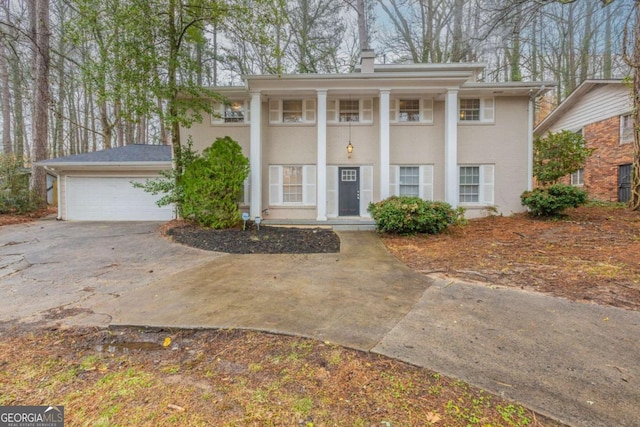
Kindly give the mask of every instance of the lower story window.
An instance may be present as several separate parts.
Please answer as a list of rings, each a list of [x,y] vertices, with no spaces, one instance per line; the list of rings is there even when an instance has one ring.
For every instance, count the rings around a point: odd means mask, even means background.
[[[420,176],[419,171],[419,167],[399,167],[399,196],[414,196],[418,198],[419,194]]]
[[[282,189],[283,193],[283,203],[302,203],[303,199],[303,187],[302,166],[286,166],[282,168],[283,174],[283,185]]]
[[[463,204],[487,206],[495,204],[495,177],[494,179],[495,166],[490,164],[483,165],[467,165],[459,166],[459,203]]]
[[[574,186],[583,186],[584,184],[584,169],[582,168],[571,174],[571,185]]]
[[[315,205],[316,201],[316,165],[303,165],[299,166],[287,165],[269,165],[269,205],[276,206],[308,206]]]
[[[459,180],[460,184],[459,195],[459,202],[464,203],[476,203],[480,201],[479,197],[480,195],[480,166],[464,166],[460,168],[460,176]]]

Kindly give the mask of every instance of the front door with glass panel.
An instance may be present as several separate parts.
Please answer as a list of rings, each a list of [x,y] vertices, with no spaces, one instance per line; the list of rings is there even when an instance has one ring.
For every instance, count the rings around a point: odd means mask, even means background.
[[[349,167],[342,167],[338,169],[339,177],[339,207],[338,212],[339,216],[360,216],[360,211],[359,168]]]

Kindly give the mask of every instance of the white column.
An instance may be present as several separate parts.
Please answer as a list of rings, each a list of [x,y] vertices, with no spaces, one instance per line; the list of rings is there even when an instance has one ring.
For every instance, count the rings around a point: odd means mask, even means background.
[[[457,142],[458,106],[458,90],[448,90],[445,96],[445,148],[444,152],[445,156],[445,181],[444,185],[445,195],[445,201],[455,208],[458,204],[458,185]]]
[[[262,120],[261,107],[261,95],[259,91],[251,93],[250,110],[251,114],[250,129],[250,169],[251,173],[250,186],[251,197],[250,198],[250,215],[253,220],[256,217],[262,216],[262,177],[261,134],[261,124]]]
[[[380,126],[380,197],[381,201],[389,196],[389,185],[390,151],[390,131],[389,118],[390,96],[390,90],[386,89],[380,89],[380,104],[379,108]]]
[[[326,177],[327,169],[327,135],[326,131],[327,111],[327,90],[317,90],[317,180],[316,202],[317,206],[317,221],[326,221],[327,199],[326,191],[327,189],[327,181]]]

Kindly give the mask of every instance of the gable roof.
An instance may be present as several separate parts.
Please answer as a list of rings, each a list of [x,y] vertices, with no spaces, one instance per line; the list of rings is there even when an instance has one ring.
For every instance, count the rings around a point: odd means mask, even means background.
[[[57,158],[42,161],[38,164],[46,165],[81,164],[101,164],[122,163],[171,162],[172,158],[172,151],[170,145],[156,145],[134,144],[121,147]]]
[[[121,147],[57,158],[41,161],[37,163],[52,171],[60,169],[72,169],[76,168],[87,169],[100,167],[106,169],[124,168],[139,169],[163,169],[171,166],[172,158],[172,147],[169,145],[158,145],[134,144]]]
[[[534,134],[539,135],[546,133],[559,120],[579,103],[581,102],[588,93],[597,88],[609,85],[614,85],[617,87],[624,85],[626,83],[621,79],[589,79],[585,80],[569,94],[569,96],[563,101],[548,115],[534,128]],[[604,119],[608,117],[601,117]]]

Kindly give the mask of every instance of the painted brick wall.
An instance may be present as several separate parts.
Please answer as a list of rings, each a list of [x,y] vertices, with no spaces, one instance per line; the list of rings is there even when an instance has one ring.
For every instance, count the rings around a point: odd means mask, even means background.
[[[620,117],[614,117],[588,125],[583,128],[583,135],[588,147],[596,149],[586,163],[584,169],[584,186],[588,193],[590,198],[607,201],[618,201],[618,165],[632,163],[633,157],[633,143],[620,144]]]

